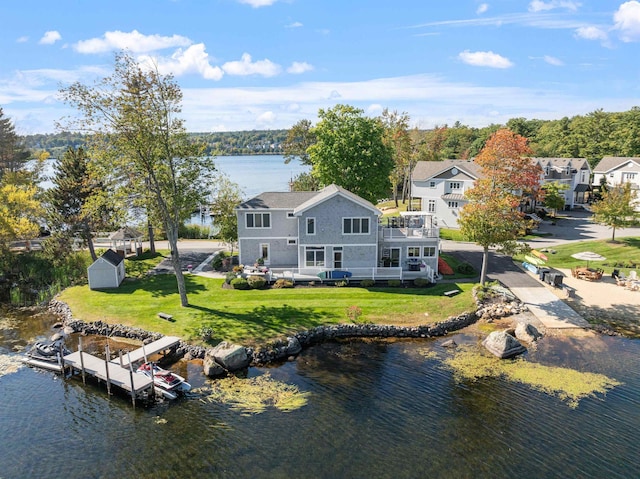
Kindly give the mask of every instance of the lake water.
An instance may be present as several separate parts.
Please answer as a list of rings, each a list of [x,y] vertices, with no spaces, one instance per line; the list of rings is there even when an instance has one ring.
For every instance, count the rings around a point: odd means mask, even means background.
[[[417,341],[348,341],[320,345],[304,351],[296,360],[273,368],[250,368],[248,376],[266,374],[309,393],[307,406],[287,413],[271,408],[260,414],[243,413],[223,404],[206,401],[196,393],[173,402],[161,403],[149,408],[133,408],[125,396],[108,396],[104,387],[24,367],[0,377],[0,475],[3,479],[46,478],[298,478],[630,478],[639,476],[640,412],[640,341],[619,338],[571,339],[548,337],[528,353],[528,360],[605,374],[624,383],[602,396],[583,399],[575,410],[559,398],[534,391],[527,386],[499,379],[458,382],[441,361],[451,352],[441,346],[442,338]],[[40,315],[11,321],[0,317],[0,371],[22,354],[20,350],[38,338],[49,336],[52,318]],[[197,388],[208,383],[198,363],[181,361],[173,367]],[[479,347],[480,337],[474,332],[454,334],[457,343]]]

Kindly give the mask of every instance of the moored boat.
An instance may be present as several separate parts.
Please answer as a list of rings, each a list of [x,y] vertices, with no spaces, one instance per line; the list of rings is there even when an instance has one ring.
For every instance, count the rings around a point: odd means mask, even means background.
[[[173,394],[180,392],[185,392],[191,390],[191,385],[185,381],[183,377],[168,370],[162,368],[155,363],[151,362],[146,362],[137,368],[137,373],[146,375],[148,377],[153,377],[154,385],[164,391],[170,393],[164,396],[173,399]]]
[[[30,350],[26,352],[27,356],[32,359],[54,363],[58,363],[60,360],[60,356],[64,356],[69,354],[72,352],[65,347],[63,338],[59,338],[49,342],[41,341],[43,342],[36,342]]]

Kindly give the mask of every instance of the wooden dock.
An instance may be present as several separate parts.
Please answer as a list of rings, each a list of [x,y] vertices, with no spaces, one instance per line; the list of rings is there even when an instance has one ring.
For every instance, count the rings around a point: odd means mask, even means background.
[[[171,348],[180,342],[180,337],[166,336],[128,353],[120,359],[113,359],[112,363],[118,364],[124,368],[128,368],[130,364],[135,363],[139,361],[143,361],[146,357]]]

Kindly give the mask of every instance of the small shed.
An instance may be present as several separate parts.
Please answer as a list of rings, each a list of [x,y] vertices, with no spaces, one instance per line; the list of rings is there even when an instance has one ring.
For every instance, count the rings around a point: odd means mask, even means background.
[[[90,289],[117,288],[125,278],[125,269],[124,258],[111,249],[108,249],[104,254],[88,267],[88,280]]]
[[[131,227],[123,227],[110,235],[109,239],[111,242],[111,247],[119,254],[126,256],[130,253],[134,253],[139,256],[142,252],[142,233]]]

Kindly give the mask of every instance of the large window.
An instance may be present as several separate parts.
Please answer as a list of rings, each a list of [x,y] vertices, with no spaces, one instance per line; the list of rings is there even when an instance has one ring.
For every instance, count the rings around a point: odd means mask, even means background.
[[[315,235],[315,218],[311,217],[310,217],[306,219],[306,234],[309,235]]]
[[[309,246],[305,248],[305,267],[321,267],[325,265],[325,252],[324,247],[317,247]]]
[[[436,252],[436,248],[432,246],[426,246],[424,247],[423,248],[423,257],[434,257]]]
[[[436,211],[436,201],[434,200],[428,200],[428,212],[431,213],[435,213]]]
[[[369,234],[369,218],[343,218],[343,234]]]
[[[246,228],[263,228],[263,229],[271,227],[270,222],[270,213],[246,213]]]
[[[408,247],[407,250],[407,257],[412,258],[416,258],[420,257],[420,247]]]

